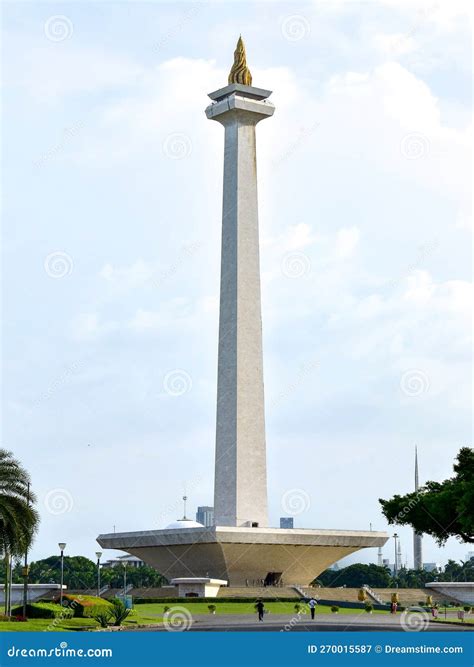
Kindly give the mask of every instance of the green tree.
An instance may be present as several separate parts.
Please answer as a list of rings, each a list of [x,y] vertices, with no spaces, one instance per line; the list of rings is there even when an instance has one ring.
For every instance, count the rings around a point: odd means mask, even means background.
[[[369,565],[358,563],[349,566],[340,570],[326,570],[320,575],[316,581],[323,586],[332,587],[339,587],[344,586],[352,588],[359,588],[365,584],[372,587],[378,587],[382,588],[389,587],[391,583],[391,578],[388,568],[372,564]]]
[[[132,567],[127,567],[127,584],[132,584],[134,588],[151,587],[159,587],[166,583],[166,579],[152,567],[144,565],[138,568]],[[123,586],[124,574],[123,566],[118,564],[112,567],[102,568],[101,573],[101,579],[103,583],[108,585],[113,588],[120,588]]]
[[[450,536],[455,536],[468,543],[474,543],[474,513],[472,509],[474,505],[474,450],[465,446],[458,454],[457,461],[453,467],[456,475],[442,482],[429,482],[417,491],[402,496],[396,495],[389,500],[379,499],[385,517],[390,524],[409,525],[419,532],[428,534],[435,538],[440,546],[444,544]]]
[[[97,573],[96,564],[91,560],[82,556],[64,556],[64,584],[71,590],[75,590],[94,589],[97,585]],[[47,558],[31,563],[29,579],[31,583],[60,583],[61,560],[58,555],[54,555]]]
[[[39,515],[34,506],[36,499],[33,493],[29,490],[30,478],[27,472],[8,450],[0,449],[0,554],[4,556],[5,566],[5,602],[6,604],[9,583],[8,574],[11,558],[23,554],[31,544],[39,523]]]

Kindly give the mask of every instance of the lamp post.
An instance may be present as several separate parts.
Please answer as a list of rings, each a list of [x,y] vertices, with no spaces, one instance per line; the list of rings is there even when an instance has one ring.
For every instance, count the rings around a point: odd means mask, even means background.
[[[24,559],[24,565],[22,573],[23,575],[24,588],[23,589],[23,616],[26,617],[27,610],[28,596],[28,579],[29,575],[28,556],[28,544],[25,548]],[[30,508],[30,484],[28,481],[27,488],[27,504]]]
[[[96,552],[97,562],[97,596],[100,597],[100,559],[102,555],[102,552],[98,551]]]
[[[60,605],[62,608],[63,602],[63,592],[64,570],[64,551],[66,547],[66,543],[58,543],[59,549],[60,549],[61,559],[61,568],[60,589]]]
[[[123,577],[123,588],[124,604],[126,604],[126,596],[127,576],[127,565],[124,561],[123,564],[123,569],[124,567]]]
[[[394,533],[393,537],[394,539],[395,558],[394,561],[394,578],[396,579],[398,575],[398,566],[397,559],[398,561],[397,552],[397,538],[399,537],[397,533]],[[398,588],[398,583],[397,586]]]

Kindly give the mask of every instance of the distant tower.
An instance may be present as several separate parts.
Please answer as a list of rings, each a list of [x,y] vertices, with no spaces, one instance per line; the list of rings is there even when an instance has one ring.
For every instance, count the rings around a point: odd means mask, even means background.
[[[397,570],[398,570],[402,567],[403,567],[402,559],[401,540],[398,541],[397,554]]]
[[[383,558],[382,549],[380,546],[378,549],[378,566],[382,567],[383,565]]]
[[[414,530],[413,535],[413,551],[414,569],[419,570],[423,569],[422,542],[422,534]],[[417,457],[417,448],[415,445],[415,492],[418,492],[419,488],[418,458]]]

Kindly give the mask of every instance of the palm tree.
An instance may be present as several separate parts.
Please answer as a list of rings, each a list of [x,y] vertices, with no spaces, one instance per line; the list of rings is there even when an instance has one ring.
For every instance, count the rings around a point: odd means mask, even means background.
[[[39,515],[34,506],[36,499],[29,489],[30,481],[29,474],[14,457],[12,453],[0,448],[0,552],[5,558],[5,603],[7,603],[10,561],[11,556],[18,556],[24,553],[30,545],[39,523]]]

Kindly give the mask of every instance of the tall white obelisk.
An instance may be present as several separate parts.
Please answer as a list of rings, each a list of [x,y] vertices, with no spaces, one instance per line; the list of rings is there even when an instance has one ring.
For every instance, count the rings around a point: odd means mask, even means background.
[[[422,541],[422,534],[414,530],[413,535],[413,542],[414,564],[414,570],[423,570]],[[417,447],[415,447],[415,491],[419,491],[419,479],[418,466]]]
[[[274,106],[266,100],[272,92],[253,87],[250,71],[247,66],[243,40],[239,38],[227,86],[208,95],[214,101],[206,110],[207,117],[221,123],[225,129],[220,303],[214,508],[216,526],[268,526],[264,399],[259,250],[255,124],[273,114]]]

